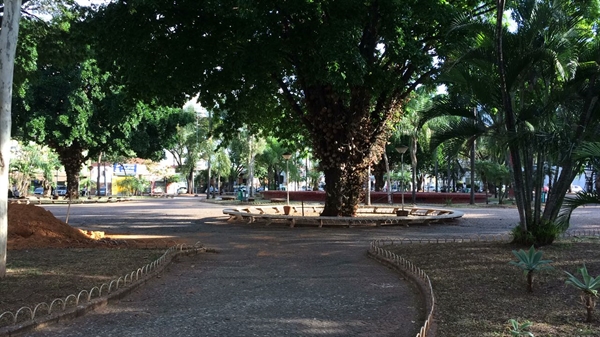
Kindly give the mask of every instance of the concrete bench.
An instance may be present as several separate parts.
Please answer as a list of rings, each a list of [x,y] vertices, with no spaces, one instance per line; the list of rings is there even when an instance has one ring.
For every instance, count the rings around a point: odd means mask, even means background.
[[[278,202],[285,202],[288,200],[285,198],[271,198],[270,201],[273,202],[277,203]]]
[[[222,195],[221,198],[221,200],[227,201],[236,200],[236,197],[232,195]]]
[[[411,209],[410,211],[410,215],[421,216],[425,216],[436,215],[438,211],[439,210],[431,209]]]
[[[321,227],[328,226],[356,227],[367,226],[383,226],[396,225],[400,226],[421,225],[427,226],[436,223],[452,221],[463,216],[463,212],[438,209],[423,209],[413,208],[404,210],[408,213],[411,212],[410,216],[398,216],[388,212],[397,208],[393,207],[388,207],[377,210],[367,207],[367,210],[372,209],[374,214],[363,213],[358,217],[302,216],[299,213],[303,210],[297,206],[290,206],[291,210],[289,215],[284,214],[283,208],[288,206],[279,205],[265,206],[225,209],[224,208],[223,213],[229,215],[228,221],[244,221],[250,224],[260,221],[264,221],[266,226],[276,223],[287,223],[291,227],[298,225],[304,225]],[[320,207],[307,207],[304,211],[319,211]]]

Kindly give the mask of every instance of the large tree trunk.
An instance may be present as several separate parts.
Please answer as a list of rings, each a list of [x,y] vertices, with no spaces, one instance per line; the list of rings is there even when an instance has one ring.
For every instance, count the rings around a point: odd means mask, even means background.
[[[385,172],[386,174],[385,162],[384,160],[380,160],[377,164],[373,166],[373,174],[375,179],[375,183],[374,187],[375,191],[379,192],[382,191],[385,185]]]
[[[194,187],[195,189],[194,180],[194,167],[191,167],[190,171],[186,174],[186,181],[188,189],[188,193],[194,193]]]
[[[305,121],[312,135],[314,152],[325,174],[326,186],[326,199],[322,216],[355,216],[359,204],[364,193],[363,187],[368,169],[371,153],[382,154],[387,136],[385,118],[381,119],[381,114],[370,111],[370,105],[362,102],[369,102],[369,96],[364,89],[356,91],[349,107],[345,107],[329,85],[308,88],[305,92],[309,117]]]
[[[79,174],[86,158],[83,155],[83,149],[75,146],[67,148],[55,148],[61,162],[65,169],[67,180],[67,191],[70,199],[77,199],[79,196]]]
[[[355,216],[359,204],[363,197],[365,192],[362,188],[363,182],[365,181],[368,168],[360,167],[358,169],[342,163],[339,167],[329,168],[324,171],[326,186],[325,185],[326,199],[324,209],[321,216]]]
[[[10,152],[11,124],[12,126],[11,112],[12,88],[15,56],[18,36],[20,14],[21,0],[5,0],[2,22],[0,33],[0,278],[5,277],[6,273],[7,231],[8,223],[7,212],[8,204],[9,174]]]

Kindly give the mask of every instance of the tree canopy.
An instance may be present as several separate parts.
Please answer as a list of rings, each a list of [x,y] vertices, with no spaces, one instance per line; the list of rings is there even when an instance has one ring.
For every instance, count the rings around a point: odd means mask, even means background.
[[[66,171],[69,191],[75,197],[78,192],[78,176],[83,163],[89,158],[95,158],[102,152],[114,155],[158,159],[162,158],[163,150],[181,119],[171,110],[151,104],[131,103],[122,92],[122,86],[111,83],[111,74],[99,67],[93,51],[83,37],[73,32],[72,26],[77,13],[67,13],[48,22],[42,22],[38,20],[24,20],[22,41],[19,49],[24,51],[19,61],[20,69],[23,73],[15,96],[14,121],[15,137],[47,146],[56,151]]]
[[[225,124],[221,131],[226,135],[246,124],[252,132],[266,131],[282,138],[307,136],[325,174],[327,198],[323,215],[353,215],[362,195],[368,165],[381,155],[392,121],[401,117],[403,105],[415,88],[428,82],[439,70],[436,62],[443,60],[445,51],[453,40],[447,36],[454,14],[475,11],[476,1],[373,1],[341,0],[301,2],[264,1],[258,2],[180,0],[167,3],[160,1],[116,1],[102,8],[93,18],[89,27],[98,40],[98,50],[103,56],[100,63],[110,68],[117,81],[128,84],[128,94],[139,99],[157,99],[169,105],[199,92],[203,106],[220,111]]]
[[[437,137],[458,140],[466,136],[493,139],[487,142],[489,153],[496,152],[496,158],[510,168],[516,202],[520,217],[520,225],[514,233],[517,241],[541,245],[551,243],[561,229],[554,225],[565,195],[583,162],[572,155],[583,142],[597,138],[600,130],[596,127],[599,115],[598,94],[598,39],[594,25],[598,17],[598,2],[594,0],[577,2],[567,1],[542,1],[530,0],[515,2],[498,0],[495,17],[467,18],[457,22],[456,29],[467,31],[463,46],[452,52],[450,70],[442,76],[449,86],[449,97],[441,109],[462,119]],[[540,197],[546,175],[552,184],[552,192],[543,208]],[[513,28],[509,29],[505,19],[505,11],[510,9]],[[553,180],[550,167],[559,168]],[[469,115],[474,108],[478,116]]]

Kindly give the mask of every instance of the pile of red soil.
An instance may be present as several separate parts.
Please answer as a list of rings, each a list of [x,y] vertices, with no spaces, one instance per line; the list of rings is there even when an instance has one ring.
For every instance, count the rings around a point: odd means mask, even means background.
[[[96,232],[94,238],[56,218],[51,212],[43,208],[30,204],[24,204],[10,203],[8,207],[8,249],[49,248],[61,248],[74,247],[78,248],[97,247],[105,243],[94,239],[99,235]]]
[[[177,244],[185,243],[180,240],[144,239],[121,239],[117,240],[106,237],[104,232],[92,232],[79,230],[58,219],[49,211],[41,207],[30,204],[10,203],[8,207],[8,236],[7,249],[12,250],[38,248],[167,248]]]

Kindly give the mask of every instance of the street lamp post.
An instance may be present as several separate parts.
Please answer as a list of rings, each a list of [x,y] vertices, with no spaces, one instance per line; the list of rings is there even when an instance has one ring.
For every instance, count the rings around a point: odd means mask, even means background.
[[[593,177],[593,170],[591,164],[588,164],[584,171],[585,179],[585,185],[584,190],[589,193],[591,193],[593,190],[593,182],[594,184]]]
[[[91,190],[92,182],[91,184],[92,179],[92,175],[93,165],[92,166],[91,161],[90,159],[90,164],[88,168],[89,168],[89,180],[86,187],[86,194],[90,199],[91,197]]]
[[[400,153],[401,155],[401,176],[402,200],[402,211],[404,211],[404,192],[403,165],[403,156],[406,151],[407,151],[408,147],[404,145],[403,145],[396,147],[396,151]]]
[[[55,167],[56,171],[56,187],[54,191],[55,198],[56,197],[58,196],[58,191],[57,187],[58,189],[59,173],[59,167],[57,166]]]
[[[292,154],[288,152],[286,152],[282,154],[282,156],[286,161],[286,205],[289,205],[290,201],[289,194],[289,159],[291,158]]]

